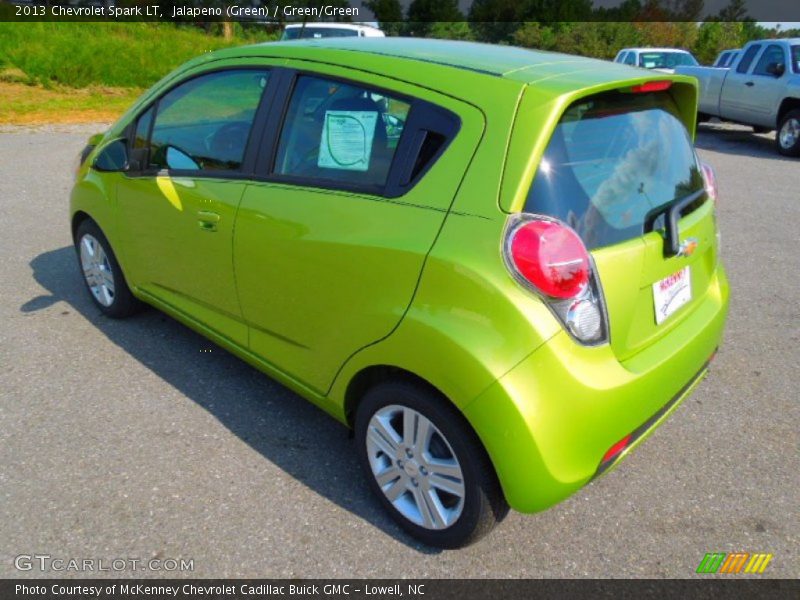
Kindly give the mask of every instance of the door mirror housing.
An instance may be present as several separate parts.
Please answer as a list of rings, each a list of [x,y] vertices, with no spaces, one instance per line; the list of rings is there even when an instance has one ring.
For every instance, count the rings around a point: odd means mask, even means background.
[[[107,172],[123,172],[128,170],[129,164],[127,145],[127,140],[123,139],[116,139],[105,146],[97,155],[94,160],[92,167],[98,171]]]
[[[785,71],[785,64],[777,62],[774,62],[767,65],[766,71],[773,76],[778,77],[782,76]]]

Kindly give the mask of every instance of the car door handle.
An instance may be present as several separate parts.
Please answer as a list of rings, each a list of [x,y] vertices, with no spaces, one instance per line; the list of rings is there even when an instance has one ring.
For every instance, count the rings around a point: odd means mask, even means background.
[[[749,87],[753,87],[754,86],[754,82],[750,81],[746,82],[745,85]]]
[[[198,225],[202,231],[213,232],[217,231],[217,225],[220,220],[220,215],[216,213],[208,211],[200,211],[197,213],[198,219]]]

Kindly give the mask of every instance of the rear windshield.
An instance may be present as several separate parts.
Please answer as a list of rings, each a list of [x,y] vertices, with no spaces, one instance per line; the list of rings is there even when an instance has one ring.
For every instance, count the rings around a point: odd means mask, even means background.
[[[309,39],[335,37],[357,37],[359,34],[358,30],[346,28],[338,28],[306,26],[307,27],[298,27],[286,28],[283,33],[281,40]]]
[[[551,216],[567,223],[577,231],[589,250],[641,236],[644,232],[646,217],[656,209],[703,188],[703,180],[688,132],[677,116],[677,108],[667,92],[652,93],[609,93],[581,100],[571,105],[561,118],[545,151],[526,201],[525,212]]]
[[[671,52],[658,51],[654,52],[642,52],[639,56],[639,66],[650,69],[657,69],[662,68],[673,69],[678,66],[695,66],[699,63],[689,54],[684,52]]]

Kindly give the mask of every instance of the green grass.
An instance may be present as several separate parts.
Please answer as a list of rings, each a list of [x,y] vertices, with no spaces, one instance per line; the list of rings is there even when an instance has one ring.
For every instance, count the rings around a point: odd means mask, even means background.
[[[13,70],[18,81],[50,87],[68,86],[74,88],[82,88],[94,85],[128,88],[147,88],[173,69],[191,58],[219,48],[275,39],[278,34],[256,29],[243,30],[237,25],[235,29],[236,34],[232,40],[224,40],[221,36],[208,34],[197,27],[176,25],[168,23],[17,23],[1,22],[0,27],[0,72]]]
[[[51,88],[4,81],[0,80],[0,125],[28,125],[84,123],[111,123],[141,94],[142,90],[137,88],[113,88],[92,86],[81,89],[63,87]]]

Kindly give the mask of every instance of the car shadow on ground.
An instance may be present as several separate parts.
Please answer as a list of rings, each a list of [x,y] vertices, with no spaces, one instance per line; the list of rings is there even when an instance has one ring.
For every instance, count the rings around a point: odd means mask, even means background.
[[[94,325],[110,340],[187,397],[216,417],[224,426],[271,462],[315,492],[419,552],[432,555],[441,551],[416,542],[392,521],[372,493],[361,470],[348,429],[296,394],[166,315],[151,308],[129,319],[120,321],[105,317],[91,301],[84,287],[72,246],[41,253],[30,262],[35,280],[50,293],[28,300],[20,309],[24,313],[37,312],[63,301]]]
[[[738,156],[743,156],[755,158],[766,158],[780,161],[797,162],[798,159],[781,155],[776,148],[774,131],[767,134],[755,134],[750,127],[726,124],[720,122],[698,123],[695,144],[697,148]]]

